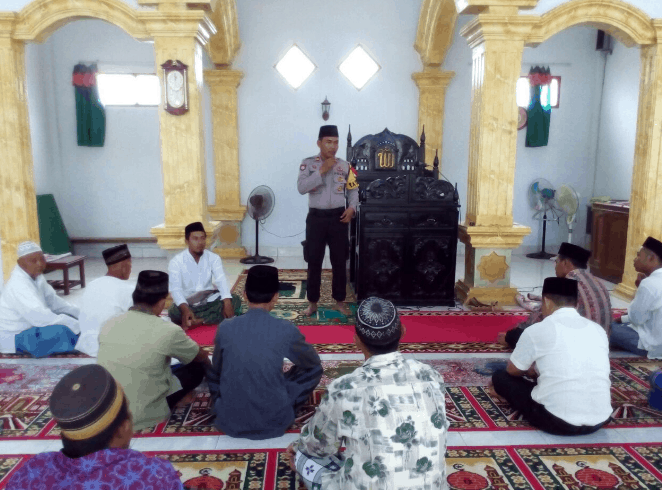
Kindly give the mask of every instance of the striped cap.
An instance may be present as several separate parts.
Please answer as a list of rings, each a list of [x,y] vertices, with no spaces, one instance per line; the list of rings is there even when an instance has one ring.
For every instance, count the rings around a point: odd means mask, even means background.
[[[98,435],[115,421],[121,409],[125,395],[121,387],[107,370],[101,366],[94,364],[79,367],[66,375],[58,382],[54,389],[49,402],[51,412],[59,425],[62,433],[67,439],[75,441],[86,440]]]

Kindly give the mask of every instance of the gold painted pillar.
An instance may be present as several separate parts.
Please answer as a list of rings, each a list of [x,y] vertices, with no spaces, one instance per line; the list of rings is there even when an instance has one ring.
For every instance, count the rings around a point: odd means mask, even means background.
[[[17,261],[17,247],[20,242],[31,239],[39,244],[39,237],[29,123],[27,105],[25,55],[25,42],[11,39],[12,26],[15,18],[13,14],[0,14],[0,146],[2,150],[0,161],[0,229],[3,277],[6,281]]]
[[[162,99],[159,111],[161,156],[165,204],[165,222],[151,229],[151,233],[156,236],[160,247],[164,249],[180,249],[184,247],[184,228],[189,222],[201,221],[207,229],[210,243],[216,223],[210,222],[207,202],[202,101],[203,77],[203,47],[216,30],[203,10],[186,10],[186,4],[176,0],[137,0],[141,5],[157,5],[157,11],[140,12],[147,29],[154,41],[156,72],[163,83],[163,70],[160,66],[168,60],[179,60],[188,66],[188,112],[182,115],[172,115],[165,111]],[[209,0],[197,3],[208,4]]]
[[[238,137],[237,88],[244,74],[240,71],[224,68],[214,70],[205,70],[204,75],[211,94],[215,179],[216,190],[215,205],[208,208],[211,218],[220,222],[215,239],[219,246],[213,250],[223,257],[246,257],[246,251],[241,245],[241,224],[247,208],[241,204],[240,195]]]
[[[443,138],[444,105],[447,88],[454,76],[454,72],[428,68],[426,67],[425,71],[411,75],[419,89],[419,104],[418,133],[420,136],[424,125],[426,137],[426,146],[425,163],[431,166],[434,160],[436,150],[439,150],[441,172],[441,158]]]
[[[523,238],[531,232],[531,228],[513,223],[512,212],[516,157],[517,124],[516,83],[520,75],[524,40],[537,20],[518,16],[517,0],[493,0],[493,4],[502,3],[510,6],[489,6],[461,30],[473,51],[471,114],[467,204],[465,222],[460,227],[459,238],[465,245],[465,277],[456,284],[457,295],[462,301],[474,297],[483,302],[497,301],[501,304],[515,304],[516,289],[510,283],[511,251],[521,245]]]
[[[641,46],[641,66],[639,100],[633,175],[629,215],[627,245],[624,274],[622,282],[613,290],[614,294],[626,300],[632,300],[636,291],[634,284],[637,276],[633,263],[636,253],[649,235],[662,241],[662,134],[660,130],[662,126],[662,20],[654,21],[657,32],[658,45]]]

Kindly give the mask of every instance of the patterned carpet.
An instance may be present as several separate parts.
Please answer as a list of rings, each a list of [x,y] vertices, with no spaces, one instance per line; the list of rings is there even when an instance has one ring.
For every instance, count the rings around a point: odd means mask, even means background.
[[[573,445],[566,447],[536,446],[509,446],[486,448],[464,447],[449,447],[446,454],[447,480],[451,490],[465,490],[545,489],[554,490],[638,489],[655,490],[662,488],[662,444],[600,444],[594,445]],[[181,478],[185,489],[267,489],[300,490],[304,487],[289,467],[284,452],[276,448],[238,451],[181,451],[145,452],[150,456],[155,456],[171,462]],[[0,456],[0,488],[4,488],[11,476],[30,456]]]
[[[424,361],[439,371],[446,381],[446,396],[447,414],[453,431],[482,430],[532,430],[531,426],[507,405],[492,398],[485,388],[493,371],[504,366],[505,359],[432,360]],[[62,376],[76,367],[75,365],[49,366],[0,364],[0,440],[23,439],[58,439],[59,432],[48,410],[48,401],[51,391]],[[606,428],[633,427],[662,427],[662,413],[649,407],[647,401],[648,389],[647,375],[659,366],[659,362],[638,358],[611,360],[613,421]],[[213,425],[213,417],[210,413],[211,402],[209,392],[201,388],[193,404],[176,409],[168,420],[154,427],[137,432],[136,437],[146,437],[182,435],[221,435]],[[333,380],[356,369],[361,361],[323,361],[324,374],[319,387],[297,414],[296,419],[288,432],[299,432],[304,423],[311,417],[320,401],[326,387]]]
[[[311,317],[306,316],[301,313],[309,306],[306,296],[307,271],[302,269],[279,270],[279,281],[289,285],[294,290],[281,290],[279,299],[271,315],[288,320],[297,325],[327,325],[331,324],[342,325],[353,325],[355,320],[355,314],[348,317],[331,308],[336,303],[333,299],[331,290],[332,274],[330,270],[324,269],[322,273],[320,295],[317,314]],[[243,297],[247,273],[245,269],[239,276],[232,289],[232,293],[242,298],[242,313],[247,310],[248,306]],[[356,296],[348,282],[346,292],[346,300],[354,314],[356,311]]]

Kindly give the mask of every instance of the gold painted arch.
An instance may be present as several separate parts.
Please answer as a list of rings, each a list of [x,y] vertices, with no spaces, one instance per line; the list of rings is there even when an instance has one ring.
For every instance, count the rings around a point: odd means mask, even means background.
[[[93,18],[106,21],[121,28],[136,39],[143,40],[151,38],[139,11],[132,8],[120,0],[35,0],[20,11],[16,17],[14,30],[12,37],[18,40],[41,42],[63,25],[74,20],[88,18]]]
[[[420,55],[424,66],[437,67],[441,66],[449,49],[453,42],[455,27],[457,19],[457,12],[454,0],[424,0],[419,18],[416,40],[414,46]]]
[[[606,31],[627,46],[657,44],[657,35],[652,20],[645,12],[625,2],[618,0],[574,0],[563,4],[542,15],[538,23],[527,40],[527,43],[537,45],[564,30],[577,25],[589,25]]]

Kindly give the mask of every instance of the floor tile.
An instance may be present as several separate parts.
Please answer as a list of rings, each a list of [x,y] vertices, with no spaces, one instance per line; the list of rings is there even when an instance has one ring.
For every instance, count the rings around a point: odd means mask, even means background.
[[[548,434],[544,434],[545,444],[554,444],[558,445],[577,444],[585,443],[589,444],[594,443],[622,443],[627,442],[624,436],[616,429],[602,429],[592,434],[580,436],[559,436]]]
[[[138,451],[174,450],[212,450],[216,448],[219,436],[199,436],[195,437],[156,437],[136,438],[131,441],[131,448]]]
[[[612,429],[625,439],[626,442],[640,443],[645,442],[662,442],[662,428],[621,428],[619,429]]]
[[[277,438],[261,440],[252,440],[241,438],[233,438],[229,436],[220,436],[215,449],[219,450],[242,449],[261,449],[282,448],[286,448],[299,437],[299,433],[287,433],[282,436]]]
[[[534,430],[514,431],[465,431],[461,433],[464,443],[468,446],[485,446],[504,445],[527,444],[546,444],[542,432]]]

